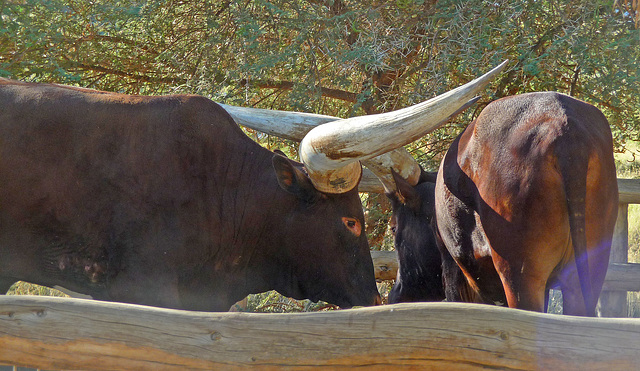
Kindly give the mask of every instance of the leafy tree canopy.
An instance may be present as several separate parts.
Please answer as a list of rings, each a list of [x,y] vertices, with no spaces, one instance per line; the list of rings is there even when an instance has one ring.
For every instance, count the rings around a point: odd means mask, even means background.
[[[456,122],[411,146],[416,156],[430,168],[433,154],[441,153],[453,136],[489,101],[502,96],[534,91],[557,90],[595,104],[609,117],[619,148],[629,139],[639,140],[640,112],[640,85],[639,78],[640,38],[637,0],[537,0],[524,2],[513,0],[243,0],[239,1],[183,0],[146,1],[140,0],[6,0],[0,2],[0,75],[24,80],[58,82],[127,93],[158,94],[181,92],[197,93],[228,104],[321,113],[343,117],[392,110],[424,100],[473,79],[505,59],[511,59],[509,69],[491,87],[476,110],[458,118]]]

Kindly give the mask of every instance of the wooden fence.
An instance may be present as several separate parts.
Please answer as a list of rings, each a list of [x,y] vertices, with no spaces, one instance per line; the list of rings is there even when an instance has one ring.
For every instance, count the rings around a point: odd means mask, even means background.
[[[628,263],[629,248],[628,243],[628,204],[640,204],[640,179],[618,179],[619,193],[619,206],[611,253],[610,263],[598,307],[598,315],[602,317],[628,317],[627,291],[640,291],[640,264],[634,263]],[[394,279],[398,267],[395,252],[383,252],[371,251],[377,280],[383,280]]]
[[[618,179],[619,193],[619,201],[618,216],[615,229],[610,260],[610,265],[605,281],[604,290],[601,296],[598,310],[598,314],[603,317],[626,317],[628,314],[627,291],[640,291],[640,264],[632,264],[628,263],[629,252],[628,239],[628,208],[629,204],[636,204],[640,203],[640,180],[632,179]]]
[[[234,369],[252,367],[263,369],[281,369],[340,368],[365,366],[369,369],[407,368],[461,370],[472,369],[629,370],[637,368],[640,348],[640,320],[587,318],[544,314],[483,305],[448,303],[415,303],[328,312],[287,314],[213,313],[179,311],[134,305],[52,297],[0,296],[0,363],[50,369],[87,369],[98,370],[129,369],[169,370],[176,369]]]

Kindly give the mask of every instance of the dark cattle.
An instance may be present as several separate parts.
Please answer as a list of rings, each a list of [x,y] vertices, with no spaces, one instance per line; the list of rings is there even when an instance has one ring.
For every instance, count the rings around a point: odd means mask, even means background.
[[[433,232],[436,228],[435,217],[435,184],[437,173],[425,172],[409,154],[406,163],[412,163],[418,174],[415,185],[391,168],[390,173],[393,183],[385,185],[386,193],[391,202],[393,212],[390,222],[391,229],[394,239],[394,244],[398,257],[398,270],[395,283],[388,296],[388,302],[392,304],[402,302],[437,301],[445,300],[445,295],[443,285],[441,252],[435,247],[437,234]],[[444,120],[445,122],[475,103],[480,97],[476,97]]]
[[[248,294],[274,289],[290,297],[323,300],[345,307],[374,304],[379,299],[374,280],[372,263],[364,230],[363,212],[356,189],[340,194],[321,193],[313,187],[301,165],[261,147],[246,136],[223,109],[209,100],[196,96],[141,97],[51,85],[22,83],[0,78],[0,291],[5,292],[17,279],[48,286],[59,286],[100,299],[195,310],[225,310]]]
[[[388,303],[427,301],[442,301],[445,297],[442,278],[441,258],[440,253],[436,247],[436,236],[433,232],[435,225],[435,206],[434,202],[435,174],[422,172],[418,184],[414,187],[394,172],[393,173],[397,188],[396,192],[387,193],[392,205],[393,214],[390,222],[399,264],[396,281],[388,296]]]
[[[618,198],[611,134],[607,120],[601,112],[593,106],[558,93],[545,92],[503,98],[488,105],[474,122],[455,140],[442,161],[435,188],[435,208],[441,247],[447,300],[505,303],[510,307],[540,311],[545,311],[549,287],[562,288],[564,314],[595,316],[595,308],[607,268]],[[430,187],[424,187],[421,198],[430,198]],[[438,280],[433,272],[430,279]]]
[[[417,184],[413,186],[405,179],[393,173],[396,186],[395,192],[386,192],[392,204],[392,215],[390,224],[398,257],[398,270],[395,284],[389,293],[388,300],[390,304],[405,302],[428,301],[441,301],[447,298],[452,301],[478,301],[477,296],[469,291],[469,287],[459,280],[464,279],[460,270],[442,243],[437,232],[437,225],[435,215],[435,184],[437,173],[422,172]],[[445,280],[451,284],[445,286]],[[442,274],[446,272],[447,280]],[[458,283],[456,287],[452,282]]]

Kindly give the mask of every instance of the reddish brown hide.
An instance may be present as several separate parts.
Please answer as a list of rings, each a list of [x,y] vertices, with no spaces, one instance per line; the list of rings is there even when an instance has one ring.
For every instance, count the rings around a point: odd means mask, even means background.
[[[465,292],[475,293],[478,301],[489,303],[506,302],[511,308],[544,311],[549,287],[559,286],[562,290],[564,314],[595,316],[596,303],[606,274],[613,230],[617,213],[618,195],[610,128],[604,115],[595,107],[559,93],[543,92],[503,98],[488,105],[479,116],[453,143],[442,162],[436,183],[435,195],[438,230],[449,256],[443,256],[448,299],[471,300]],[[463,275],[455,274],[459,266]]]

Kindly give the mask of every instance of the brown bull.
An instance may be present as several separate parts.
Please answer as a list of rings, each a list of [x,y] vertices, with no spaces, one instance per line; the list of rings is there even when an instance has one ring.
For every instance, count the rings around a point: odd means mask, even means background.
[[[489,303],[504,302],[510,307],[538,311],[545,311],[549,288],[558,286],[562,289],[564,314],[595,316],[596,303],[602,287],[608,264],[612,235],[617,213],[618,195],[611,134],[607,120],[596,107],[553,91],[508,97],[489,104],[472,124],[455,140],[442,161],[435,186],[435,210],[438,230],[444,246],[443,264],[448,299],[478,301]]]
[[[371,305],[379,300],[364,228],[363,210],[356,190],[333,194],[316,190],[301,165],[265,149],[248,138],[221,107],[206,98],[194,96],[142,97],[45,84],[28,84],[0,78],[0,291],[4,292],[17,280],[64,288],[99,299],[195,310],[225,310],[246,295],[274,289],[289,297],[323,300],[342,306]]]

